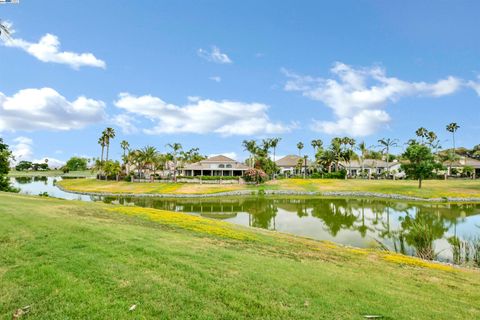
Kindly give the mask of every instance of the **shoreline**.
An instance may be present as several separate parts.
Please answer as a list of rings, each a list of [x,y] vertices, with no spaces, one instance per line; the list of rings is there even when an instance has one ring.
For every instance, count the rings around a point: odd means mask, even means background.
[[[70,190],[58,184],[55,186],[63,191],[74,194],[95,196],[112,197],[124,197],[147,198],[151,197],[162,198],[204,198],[227,197],[263,196],[307,196],[348,198],[355,197],[379,199],[399,200],[421,202],[434,202],[450,203],[461,202],[465,203],[472,202],[480,202],[480,197],[474,197],[464,198],[456,197],[434,198],[424,198],[395,194],[391,194],[374,192],[352,191],[332,191],[322,192],[310,191],[274,190],[255,191],[249,190],[243,190],[222,192],[207,194],[173,194],[137,193],[120,193],[98,192],[76,191]]]

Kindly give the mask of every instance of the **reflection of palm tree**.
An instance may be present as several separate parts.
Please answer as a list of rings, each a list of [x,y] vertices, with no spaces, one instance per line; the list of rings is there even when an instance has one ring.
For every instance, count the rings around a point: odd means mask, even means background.
[[[322,220],[327,230],[332,236],[336,236],[340,230],[345,229],[351,229],[356,221],[357,221],[357,217],[353,214],[352,209],[347,200],[343,199],[337,199],[333,200],[326,200],[314,201],[312,211],[312,216],[318,218]]]
[[[275,230],[275,219],[278,209],[275,204],[273,200],[262,197],[251,199],[246,200],[243,205],[245,209],[245,211],[249,213],[249,225],[254,227],[266,229],[270,229],[273,221],[273,227]]]

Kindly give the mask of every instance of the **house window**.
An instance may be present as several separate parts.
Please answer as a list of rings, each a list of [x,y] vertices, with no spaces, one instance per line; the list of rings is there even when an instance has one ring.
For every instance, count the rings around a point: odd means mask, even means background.
[[[221,164],[217,167],[221,168],[225,168],[225,165],[223,164]]]
[[[231,164],[227,164],[226,167],[227,168],[232,168],[232,165]]]

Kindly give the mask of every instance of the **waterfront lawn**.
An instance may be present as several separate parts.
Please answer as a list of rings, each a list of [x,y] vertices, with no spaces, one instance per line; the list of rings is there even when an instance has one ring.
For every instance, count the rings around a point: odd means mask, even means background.
[[[72,171],[68,173],[63,173],[63,171],[59,170],[37,171],[21,171],[11,170],[7,176],[14,177],[34,177],[38,176],[55,177],[60,177],[58,176],[76,178],[90,177],[94,177],[96,173],[92,173],[90,170],[80,171]]]
[[[244,319],[363,319],[365,315],[381,315],[386,319],[480,319],[480,272],[472,270],[459,269],[384,252],[340,247],[333,244],[264,231],[248,229],[226,223],[183,214],[143,208],[134,208],[0,193],[0,319],[10,319],[17,308],[30,306],[28,319]]]
[[[418,182],[410,180],[345,180],[323,179],[286,179],[271,181],[263,185],[257,186],[236,184],[232,185],[222,184],[213,185],[209,184],[165,183],[138,183],[107,181],[101,181],[93,179],[85,180],[65,180],[60,182],[61,186],[68,190],[82,192],[95,192],[145,194],[209,194],[229,191],[246,190],[257,191],[262,189],[267,190],[280,190],[326,192],[342,191],[347,192],[369,192],[391,194],[395,194],[425,198],[459,197],[464,198],[480,198],[480,180],[430,180],[424,181],[422,189],[418,189]]]

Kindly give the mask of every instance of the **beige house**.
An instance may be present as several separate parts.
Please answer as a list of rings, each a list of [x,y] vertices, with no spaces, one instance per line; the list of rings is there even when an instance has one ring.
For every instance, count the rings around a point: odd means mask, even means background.
[[[275,161],[276,164],[280,171],[280,174],[292,175],[296,173],[301,172],[303,173],[305,164],[304,163],[304,158],[297,155],[288,155],[284,157]],[[311,161],[307,160],[307,168],[311,165]],[[299,161],[302,161],[302,167],[300,170],[299,167]]]
[[[219,155],[191,164],[186,164],[181,170],[183,176],[243,176],[245,172],[250,168],[244,164],[243,164],[225,156]]]
[[[480,161],[472,158],[466,157],[461,157],[460,159],[450,164],[449,162],[445,162],[444,165],[447,169],[447,173],[449,176],[451,175],[450,168],[455,169],[460,172],[462,172],[464,167],[471,167],[474,169],[473,172],[473,178],[477,178],[480,177]]]
[[[376,175],[382,174],[388,170],[391,174],[395,174],[396,178],[401,178],[404,174],[400,172],[400,162],[396,161],[391,162],[387,163],[386,161],[380,160],[370,159],[366,159],[362,162],[358,160],[353,160],[349,162],[340,162],[339,164],[343,169],[347,170],[347,174],[351,177],[355,177],[361,175],[363,169],[367,176]]]

